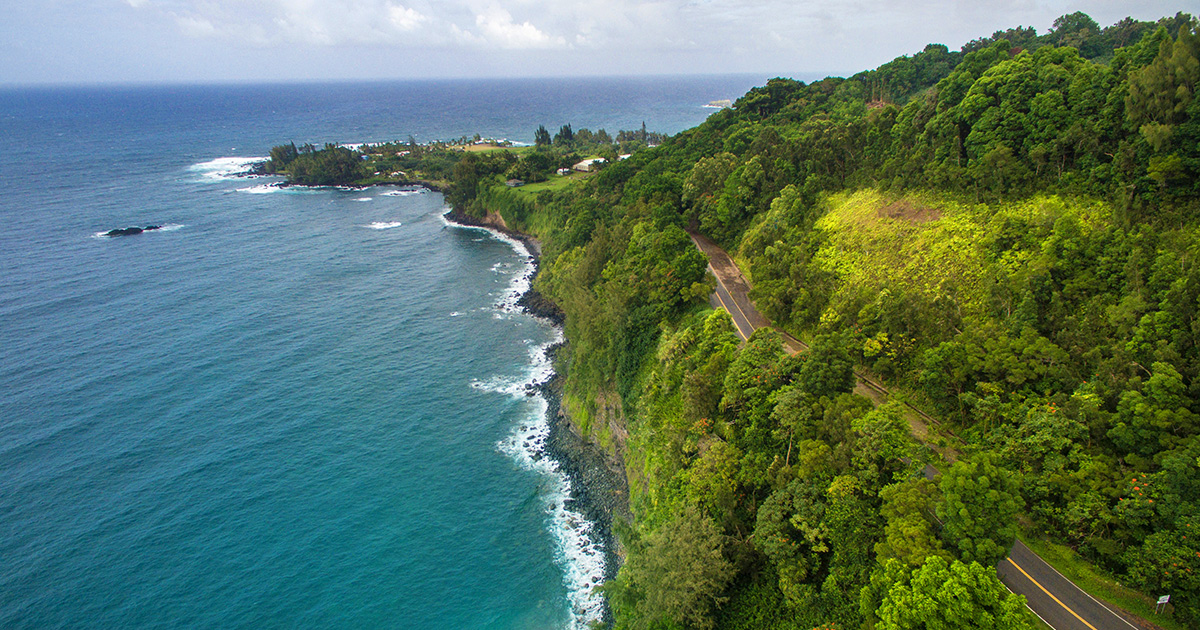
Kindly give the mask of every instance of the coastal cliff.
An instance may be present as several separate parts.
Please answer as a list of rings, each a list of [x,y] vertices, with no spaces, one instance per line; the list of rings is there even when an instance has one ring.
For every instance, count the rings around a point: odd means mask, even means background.
[[[568,340],[547,349],[547,355],[555,369],[551,378],[536,385],[536,390],[546,399],[549,430],[544,446],[543,455],[558,463],[559,468],[571,481],[571,493],[568,508],[579,513],[593,525],[592,529],[606,557],[604,580],[608,581],[616,578],[624,555],[614,529],[615,520],[631,521],[628,486],[621,460],[582,431],[579,425],[571,420],[562,402],[567,368],[566,353]],[[444,215],[447,220],[464,226],[477,227],[493,230],[524,244],[533,257],[534,270],[529,289],[516,302],[526,313],[546,320],[561,328],[565,323],[565,315],[560,307],[533,287],[540,268],[541,243],[531,235],[513,230],[498,212],[488,211],[478,217],[452,209]],[[605,621],[612,622],[611,613],[605,610]]]

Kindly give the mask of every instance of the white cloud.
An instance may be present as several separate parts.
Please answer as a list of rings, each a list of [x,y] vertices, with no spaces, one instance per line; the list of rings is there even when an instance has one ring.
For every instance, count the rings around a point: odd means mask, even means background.
[[[323,62],[335,72],[383,72],[375,68],[400,68],[395,72],[485,73],[496,67],[509,74],[695,72],[845,73],[873,67],[902,54],[914,54],[933,41],[956,48],[970,39],[1016,25],[1030,25],[1045,33],[1056,16],[1082,9],[1105,26],[1128,14],[1143,20],[1173,14],[1178,8],[1166,0],[1140,0],[1136,7],[1120,0],[920,0],[898,3],[892,0],[362,0],[92,0],[80,3],[26,3],[29,19],[0,21],[0,41],[37,41],[21,38],[45,24],[69,24],[71,19],[49,19],[57,5],[77,4],[95,7],[95,14],[77,11],[80,24],[112,23],[114,28],[89,30],[85,25],[74,32],[75,38],[135,67],[146,62],[131,51],[153,49],[202,65],[204,57],[249,46],[288,51],[274,58],[301,75]],[[362,47],[372,47],[371,57],[388,63],[362,65]],[[61,41],[63,37],[43,37],[44,41]]]
[[[428,21],[427,17],[411,8],[408,8],[401,5],[389,5],[388,10],[388,15],[391,22],[394,27],[402,31],[408,32],[416,29],[421,24]]]
[[[200,17],[188,16],[176,17],[176,22],[182,32],[186,35],[192,37],[207,37],[216,34],[216,28],[213,23],[206,19]]]
[[[476,16],[476,25],[487,42],[505,49],[538,49],[564,47],[567,43],[562,36],[552,36],[540,30],[528,21],[516,24],[509,12],[498,6],[494,6]]]

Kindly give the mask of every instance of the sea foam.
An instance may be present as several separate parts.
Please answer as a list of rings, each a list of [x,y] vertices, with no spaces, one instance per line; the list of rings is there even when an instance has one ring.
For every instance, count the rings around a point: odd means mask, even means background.
[[[263,184],[250,187],[238,188],[238,192],[242,192],[252,194],[265,194],[279,192],[285,189],[277,183],[273,183],[271,184]]]
[[[188,170],[199,174],[202,180],[209,181],[216,181],[233,179],[247,176],[252,166],[257,163],[264,162],[267,157],[222,157],[212,160],[192,165]]]
[[[569,630],[585,630],[603,619],[604,599],[595,589],[603,582],[606,571],[606,555],[594,524],[581,513],[568,507],[572,494],[572,480],[545,450],[550,431],[548,415],[549,403],[538,391],[537,386],[546,383],[553,375],[553,366],[547,351],[564,340],[561,328],[554,327],[552,340],[543,344],[531,345],[527,371],[517,378],[496,377],[472,381],[471,386],[477,389],[532,401],[532,408],[527,417],[496,445],[498,449],[510,457],[521,467],[535,472],[549,480],[549,490],[541,497],[549,523],[549,530],[556,544],[556,560],[563,571],[563,582],[567,589]],[[495,230],[455,224],[442,215],[443,221],[450,226],[487,231],[494,237],[509,244],[525,260],[521,268],[493,308],[505,313],[517,311],[519,298],[529,289],[535,269],[532,257],[524,244]]]
[[[364,227],[377,230],[384,230],[399,227],[403,224],[399,221],[386,222],[376,221],[363,226]]]

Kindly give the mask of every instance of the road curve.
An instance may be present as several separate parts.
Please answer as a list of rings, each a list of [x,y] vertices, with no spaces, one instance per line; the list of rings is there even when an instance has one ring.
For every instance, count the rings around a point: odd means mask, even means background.
[[[1014,592],[1025,596],[1030,609],[1055,630],[1142,630],[1096,599],[1084,592],[1064,576],[1055,570],[1019,540],[1014,544],[1009,556],[998,564],[997,569],[1001,580]]]
[[[1007,557],[998,564],[997,569],[1000,579],[1013,592],[1026,597],[1028,607],[1054,630],[1138,630],[1155,627],[1141,620],[1144,626],[1134,625],[1085,592],[1059,573],[1018,540]],[[689,231],[692,240],[709,260],[709,268],[717,279],[716,291],[711,301],[714,307],[721,307],[730,314],[740,338],[746,340],[756,329],[773,326],[754,306],[748,297],[750,287],[732,259],[719,245],[701,234]],[[881,403],[889,393],[882,386],[856,374],[860,381],[855,391]],[[788,353],[794,354],[807,349],[806,345],[780,330]],[[927,429],[918,418],[909,417],[910,426],[918,439],[924,438]],[[931,479],[939,473],[931,466],[926,466],[925,475]],[[937,422],[919,410],[908,405],[913,411],[929,421]]]

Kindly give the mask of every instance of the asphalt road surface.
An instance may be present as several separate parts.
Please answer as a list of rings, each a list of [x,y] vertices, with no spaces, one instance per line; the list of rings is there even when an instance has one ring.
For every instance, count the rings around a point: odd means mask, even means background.
[[[1014,592],[1025,596],[1029,607],[1049,625],[1057,630],[1141,630],[1118,615],[1102,603],[1081,590],[1077,586],[1046,563],[1018,539],[1008,557],[1001,561],[997,568],[1001,580]]]

